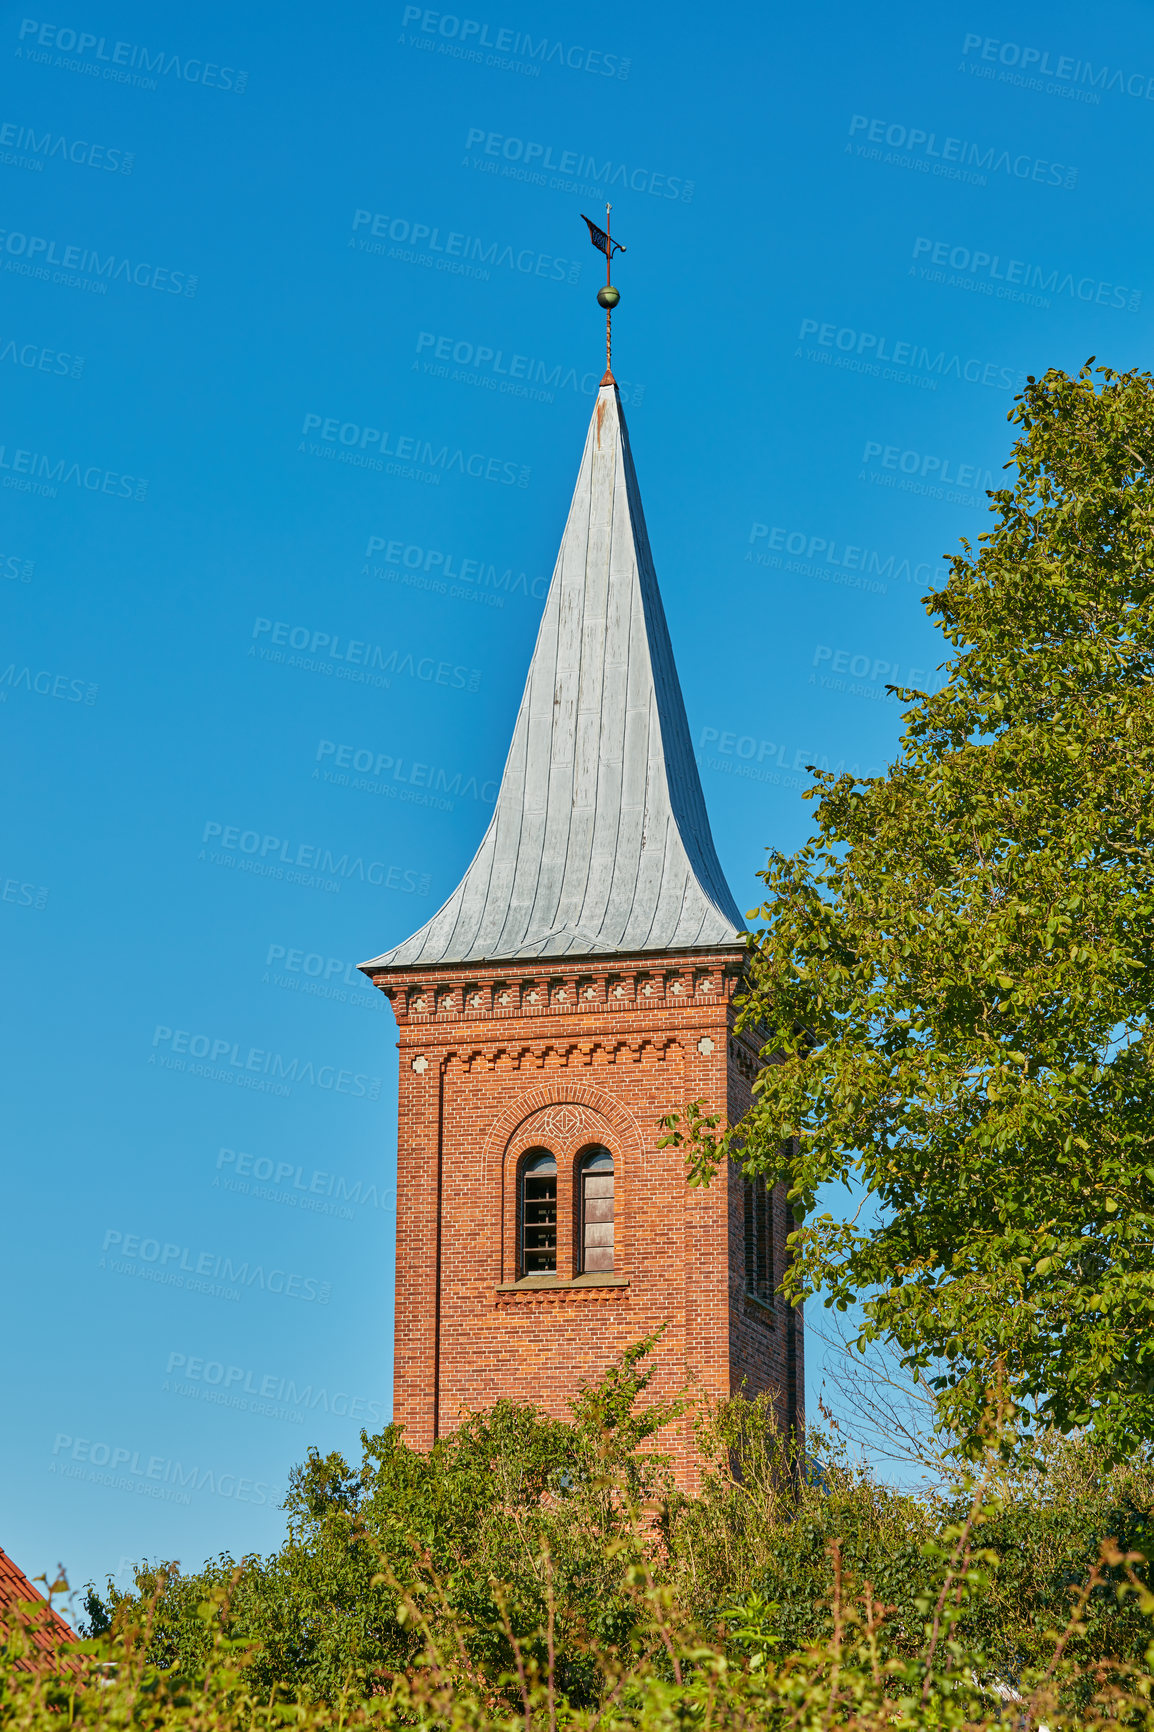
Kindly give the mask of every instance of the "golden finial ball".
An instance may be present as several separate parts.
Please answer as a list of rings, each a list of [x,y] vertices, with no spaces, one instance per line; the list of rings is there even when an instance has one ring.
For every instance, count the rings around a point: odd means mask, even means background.
[[[608,311],[614,309],[620,301],[620,293],[614,286],[605,286],[598,290],[597,299],[600,306]]]

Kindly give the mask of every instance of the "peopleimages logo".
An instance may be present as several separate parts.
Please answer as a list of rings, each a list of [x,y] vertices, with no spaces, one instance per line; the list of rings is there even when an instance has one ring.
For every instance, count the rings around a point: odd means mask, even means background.
[[[602,374],[594,368],[579,375],[574,367],[558,362],[551,364],[533,357],[458,338],[423,331],[418,334],[416,352],[420,360],[412,364],[427,375],[479,386],[496,392],[548,403],[554,402],[556,389],[570,389],[590,397],[597,395]],[[645,386],[622,379],[617,381],[619,396],[625,406],[639,406],[645,395]]]
[[[46,161],[59,160],[108,172],[132,174],[135,160],[134,153],[76,138],[70,139],[62,135],[17,122],[0,122],[0,147],[20,154],[15,165],[41,171]]]
[[[885,595],[890,581],[921,582],[929,580],[934,573],[927,563],[914,563],[893,553],[884,555],[868,547],[838,541],[827,535],[818,535],[798,529],[753,522],[748,539],[751,550],[746,556],[747,562],[781,567],[781,553],[790,556],[784,567],[808,575],[818,575],[823,568],[832,567],[851,575],[846,578],[846,587],[863,588]]]
[[[218,1173],[226,1170],[226,1183],[229,1172],[241,1179],[254,1179],[260,1184],[270,1184],[276,1192],[287,1186],[293,1191],[304,1194],[305,1200],[315,1207],[320,1199],[383,1210],[391,1207],[396,1191],[360,1180],[352,1181],[326,1170],[314,1169],[309,1173],[299,1164],[288,1161],[274,1162],[271,1158],[223,1147],[218,1152],[215,1165]],[[213,1182],[216,1188],[220,1182],[218,1177]],[[363,974],[361,980],[368,984]]]
[[[317,843],[304,844],[277,836],[209,820],[204,824],[201,843],[214,842],[221,849],[237,852],[261,863],[271,876],[275,867],[301,868],[345,881],[358,881],[376,887],[423,895],[430,889],[428,876],[400,866],[345,853],[339,855]]]
[[[855,679],[867,680],[873,683],[890,682],[906,688],[917,687],[936,671],[914,666],[908,667],[904,681],[896,679],[902,671],[899,660],[883,658],[854,649],[818,644],[814,648],[811,666],[817,669],[828,663],[833,674],[849,674]],[[815,676],[811,674],[810,685],[815,682]]]
[[[329,760],[336,771],[354,771],[358,777],[371,778],[371,782],[361,784],[354,780],[349,785],[376,789],[375,785],[386,778],[409,789],[426,789],[447,799],[469,798],[491,804],[495,802],[499,782],[492,779],[478,782],[477,776],[420,761],[407,760],[401,756],[351,744],[322,739],[317,746],[315,757],[320,764]],[[351,782],[346,774],[336,779],[342,784]]]
[[[209,1076],[214,1080],[236,1081],[236,1073],[257,1079],[281,1080],[280,1093],[289,1094],[291,1089],[283,1085],[297,1082],[335,1093],[374,1101],[379,1098],[383,1080],[327,1064],[315,1065],[313,1061],[250,1047],[245,1051],[238,1043],[226,1037],[213,1037],[164,1025],[155,1026],[149,1063]],[[206,1062],[200,1070],[183,1062],[164,1064],[165,1059],[180,1059],[183,1055]],[[222,1064],[234,1067],[234,1075],[219,1069]]]
[[[384,1422],[383,1403],[337,1390],[330,1394],[327,1387],[297,1382],[292,1378],[225,1363],[207,1356],[196,1356],[175,1351],[168,1354],[163,1392],[190,1395],[205,1401],[263,1415],[303,1422],[304,1412],[323,1412],[353,1419],[368,1418],[378,1425]],[[169,1378],[184,1379],[170,1388]]]
[[[342,958],[327,957],[320,953],[280,944],[269,944],[262,984],[376,1013],[383,1012],[384,1000],[354,963]]]
[[[864,445],[858,480],[868,485],[889,488],[919,496],[977,508],[986,507],[990,493],[1003,483],[979,463],[962,463],[954,456],[919,451],[868,439]]]
[[[331,1297],[331,1283],[281,1269],[235,1261],[230,1257],[212,1250],[195,1251],[176,1242],[162,1242],[158,1238],[108,1228],[103,1235],[99,1266],[117,1273],[144,1274],[145,1278],[158,1280],[160,1284],[199,1290],[198,1283],[221,1283],[225,1285],[212,1296],[235,1296],[238,1289],[255,1288],[285,1297],[327,1305]]]
[[[857,762],[847,763],[844,758],[831,761],[827,755],[818,753],[811,747],[792,749],[786,744],[707,726],[702,728],[697,744],[698,762],[707,769],[737,777],[777,786],[800,788],[805,786],[804,771],[813,768],[839,776],[847,772],[855,776],[872,776],[882,772],[875,766],[863,767]]]
[[[968,489],[992,490],[997,484],[993,473],[979,463],[960,463],[954,458],[915,450],[868,439],[864,444],[861,462],[867,465],[877,462],[885,469],[947,485]]]
[[[531,471],[528,466],[478,453],[465,454],[462,447],[455,448],[413,435],[394,435],[388,430],[309,412],[305,415],[301,431],[304,436],[315,432],[318,439],[327,443],[328,449],[304,441],[297,447],[300,453],[324,457],[380,472],[387,469],[383,459],[392,458],[436,474],[456,471],[463,475],[507,486],[528,487]]]
[[[9,361],[15,366],[56,376],[81,378],[85,366],[85,358],[63,353],[36,343],[21,342],[15,339],[0,339],[0,362]]]
[[[268,946],[265,964],[266,969],[278,964],[287,972],[297,974],[328,984],[336,980],[348,986],[358,987],[369,996],[371,1002],[383,1003],[376,989],[356,964],[341,958],[326,957],[318,952],[308,952],[302,948],[273,943]]]
[[[581,279],[582,264],[531,249],[482,239],[459,231],[447,230],[442,238],[441,226],[365,209],[354,210],[349,246],[360,251],[483,281],[491,279],[491,268],[507,268],[519,274],[575,285]]]
[[[1086,275],[1080,276],[1063,268],[1044,266],[981,249],[920,236],[915,239],[912,258],[936,269],[932,276],[923,265],[918,274],[929,280],[952,281],[943,274],[947,269],[959,277],[973,279],[964,285],[998,298],[1020,300],[1046,307],[1051,303],[1039,296],[1062,295],[1084,302],[1135,313],[1140,310],[1143,292]]]
[[[536,40],[527,33],[513,28],[494,26],[495,35],[491,38],[489,23],[439,12],[416,5],[405,5],[402,17],[402,29],[416,23],[422,36],[435,39],[427,42],[411,39],[415,45],[506,69],[504,61],[495,57],[513,56],[516,61],[532,63],[511,68],[539,76],[541,65],[553,65],[623,81],[628,78],[632,61],[610,53],[543,37]]]
[[[985,175],[1002,173],[1012,178],[1073,190],[1077,184],[1079,169],[994,145],[980,145],[966,139],[929,132],[922,128],[854,113],[850,120],[849,137],[857,142],[845,146],[846,151],[869,158],[980,185],[987,184]],[[905,152],[900,156],[883,156],[881,150],[883,144],[891,152]]]
[[[528,599],[544,599],[548,588],[548,579],[541,574],[531,579],[523,572],[515,574],[510,566],[501,570],[493,563],[466,557],[454,552],[425,547],[399,539],[373,535],[367,541],[365,559],[381,558],[381,565],[362,567],[362,575],[407,583],[419,588],[469,599],[476,597],[503,607],[505,595],[521,595]],[[487,595],[485,591],[502,591],[501,596]],[[476,586],[464,591],[461,585]],[[386,567],[397,568],[395,573]]]
[[[28,665],[20,666],[13,661],[0,670],[0,702],[7,702],[8,692],[24,690],[30,693],[69,703],[95,704],[99,691],[99,685],[66,674],[43,669],[35,671]]]
[[[147,1456],[147,1465],[142,1466],[142,1452],[131,1447],[57,1432],[53,1447],[50,1471],[158,1499],[188,1505],[191,1491],[207,1491],[245,1503],[276,1506],[280,1495],[265,1482],[217,1469],[186,1466],[178,1460],[158,1455]],[[93,1468],[107,1468],[107,1473],[80,1473],[68,1464],[87,1464]],[[58,1460],[66,1452],[64,1461]]]
[[[249,73],[211,61],[186,57],[164,50],[151,50],[147,46],[91,33],[25,18],[19,26],[18,39],[17,56],[41,64],[56,64],[115,82],[129,83],[151,89],[158,88],[152,74],[210,88],[243,93]],[[73,62],[61,61],[60,55],[76,56]],[[55,63],[51,53],[34,50],[57,50]]]
[[[582,181],[606,190],[618,189],[681,202],[692,202],[696,182],[608,159],[600,160],[584,152],[501,134],[484,128],[468,129],[465,145],[466,164],[479,167],[488,158],[534,171],[534,175],[552,171],[564,180]]]
[[[20,906],[30,907],[41,911],[46,908],[49,892],[48,887],[22,881],[16,878],[5,878],[0,872],[0,901]]]
[[[403,675],[429,684],[476,693],[481,688],[481,670],[427,656],[415,660],[411,651],[391,650],[364,640],[343,638],[338,634],[291,623],[259,617],[254,621],[253,640],[268,636],[272,645],[307,653],[309,670],[328,669],[338,663],[338,674],[357,683],[379,683],[388,688],[392,675]],[[250,646],[249,654],[280,662],[287,661],[278,651]]]
[[[91,292],[106,293],[108,282],[122,282],[128,285],[191,298],[197,294],[198,277],[112,252],[102,254],[89,247],[18,231],[0,229],[0,249],[4,254],[4,269],[43,280],[68,282],[72,286],[86,286]]]
[[[936,389],[938,379],[955,378],[960,381],[1005,391],[1021,390],[1027,377],[1024,370],[950,352],[943,348],[933,355],[930,345],[907,340],[895,340],[888,334],[871,332],[811,318],[802,319],[798,340],[812,339],[821,347],[835,352],[829,359],[833,364],[849,366],[853,370],[877,377],[902,374],[907,378],[924,380],[929,388]],[[891,363],[890,369],[883,373],[881,363]]]
[[[0,580],[18,581],[24,583],[30,583],[33,579],[36,567],[35,562],[22,555],[0,552]]]
[[[1098,65],[1074,56],[1059,55],[1051,49],[1025,45],[968,32],[963,41],[963,70],[976,70],[982,62],[1029,75],[1010,80],[1034,86],[1045,76],[1073,86],[1087,87],[1087,97],[1097,92],[1111,92],[1137,99],[1154,100],[1154,76],[1141,72],[1129,72],[1104,62]],[[964,63],[972,57],[974,63],[967,68]]]
[[[937,691],[947,682],[941,671],[910,667],[904,680],[897,680],[901,665],[896,661],[878,657],[865,652],[820,644],[815,646],[812,663],[813,668],[823,669],[827,663],[831,672],[810,673],[809,684],[832,692],[881,704],[898,704],[900,690]]]
[[[0,444],[0,470],[3,474],[3,486],[49,498],[56,498],[58,485],[73,485],[83,491],[139,501],[146,499],[149,485],[148,480],[106,469],[101,466],[51,456],[24,448]]]

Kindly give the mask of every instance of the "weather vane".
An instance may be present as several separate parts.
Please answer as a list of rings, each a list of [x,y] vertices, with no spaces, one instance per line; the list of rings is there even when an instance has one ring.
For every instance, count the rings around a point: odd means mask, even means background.
[[[604,230],[582,213],[582,218],[588,226],[591,243],[606,256],[606,283],[597,293],[598,303],[606,310],[606,372],[601,384],[615,383],[611,369],[611,313],[620,301],[619,291],[611,284],[611,264],[614,251],[626,251],[621,244],[612,240],[610,230],[612,205],[606,204],[606,224]]]

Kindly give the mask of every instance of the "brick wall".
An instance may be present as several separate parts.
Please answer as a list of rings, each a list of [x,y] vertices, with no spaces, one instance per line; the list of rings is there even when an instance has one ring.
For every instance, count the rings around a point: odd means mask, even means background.
[[[424,1449],[473,1411],[503,1396],[533,1403],[561,1418],[580,1383],[597,1378],[622,1348],[664,1325],[653,1392],[669,1396],[688,1384],[707,1397],[774,1389],[783,1424],[801,1421],[801,1318],[779,1302],[763,1306],[745,1295],[742,1174],[727,1169],[709,1187],[689,1188],[677,1149],[658,1149],[660,1117],[697,1098],[735,1119],[750,1100],[754,1052],[733,1034],[732,998],[744,957],[738,952],[652,957],[575,970],[485,972],[451,967],[374,974],[394,1006],[400,1039],[395,1414],[411,1443]],[[518,1160],[530,1146],[551,1149],[558,1165],[557,1280],[545,1288],[517,1280]],[[575,1214],[577,1156],[591,1142],[612,1150],[615,1170],[615,1264],[612,1276],[576,1277],[579,1229]],[[661,1439],[686,1487],[694,1480],[687,1417]],[[786,1215],[780,1196],[774,1205],[776,1267],[783,1267]]]

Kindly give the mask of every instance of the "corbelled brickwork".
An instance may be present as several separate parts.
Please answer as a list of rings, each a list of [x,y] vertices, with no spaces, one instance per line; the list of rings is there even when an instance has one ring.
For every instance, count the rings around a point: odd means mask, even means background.
[[[395,1008],[400,1040],[395,1417],[421,1449],[500,1396],[529,1401],[562,1418],[581,1382],[596,1378],[624,1347],[664,1324],[655,1390],[666,1396],[689,1384],[708,1397],[773,1390],[783,1424],[802,1423],[803,1357],[801,1317],[778,1299],[767,1305],[747,1295],[742,1177],[737,1169],[723,1171],[708,1188],[689,1188],[679,1151],[659,1148],[661,1117],[698,1098],[735,1121],[749,1104],[755,1051],[733,1032],[732,998],[744,957],[738,949],[574,963],[486,970],[446,966],[372,974]],[[558,1273],[552,1283],[517,1279],[517,1175],[520,1156],[534,1147],[550,1149],[558,1163]],[[577,1156],[590,1144],[605,1144],[614,1156],[616,1239],[613,1274],[577,1277],[579,1226],[575,1214]],[[664,1440],[683,1486],[695,1481],[686,1418]],[[780,1280],[788,1228],[784,1200],[774,1195],[772,1259]]]

